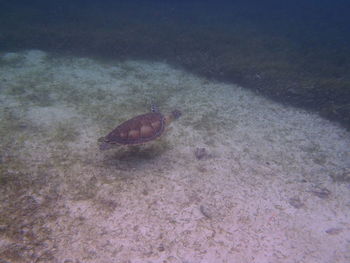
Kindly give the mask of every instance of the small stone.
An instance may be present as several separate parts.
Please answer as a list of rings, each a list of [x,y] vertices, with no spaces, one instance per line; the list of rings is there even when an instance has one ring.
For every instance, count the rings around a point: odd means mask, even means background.
[[[198,166],[197,169],[200,173],[206,173],[208,171],[205,167],[201,166]]]
[[[210,158],[212,156],[207,152],[206,148],[196,148],[194,152],[194,154],[197,160],[202,160]]]
[[[350,182],[350,168],[345,168],[340,171],[336,173],[330,174],[330,176],[333,180],[335,182],[341,182],[343,183]]]
[[[330,228],[325,231],[325,232],[330,235],[337,235],[343,231],[343,229],[341,228]]]
[[[203,216],[204,215],[206,218],[211,219],[212,217],[210,211],[205,207],[202,205],[200,205],[199,209]]]
[[[165,249],[163,245],[161,245],[158,247],[158,251],[161,252],[165,251]]]
[[[303,207],[304,205],[298,197],[292,197],[294,198],[290,198],[288,202],[289,202],[290,205],[297,209],[299,209]]]
[[[312,193],[318,197],[322,199],[326,199],[330,197],[331,192],[327,189],[326,188],[322,188],[320,189],[316,189],[311,191],[311,193]]]

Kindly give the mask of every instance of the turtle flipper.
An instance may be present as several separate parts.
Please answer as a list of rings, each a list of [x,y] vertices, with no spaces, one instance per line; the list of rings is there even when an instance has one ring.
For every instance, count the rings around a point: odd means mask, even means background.
[[[102,151],[108,150],[117,146],[119,146],[115,144],[111,144],[107,142],[101,142],[99,145],[99,149]]]

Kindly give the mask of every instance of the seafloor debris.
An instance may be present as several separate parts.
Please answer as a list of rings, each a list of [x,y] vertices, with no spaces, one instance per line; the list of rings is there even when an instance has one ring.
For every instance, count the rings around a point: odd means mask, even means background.
[[[336,235],[342,232],[344,230],[341,228],[333,227],[335,228],[330,228],[325,231],[327,234],[332,235]]]
[[[304,205],[299,198],[300,197],[292,197],[294,198],[290,198],[289,201],[288,201],[290,205],[297,209],[299,209],[303,207]]]
[[[340,171],[335,173],[330,174],[330,176],[334,182],[350,182],[350,168],[344,168]]]
[[[210,212],[207,208],[202,205],[200,205],[199,209],[200,211],[206,218],[211,219],[212,217]]]
[[[200,148],[196,148],[194,152],[194,154],[197,160],[204,160],[208,159],[212,157],[212,155],[207,152],[206,148],[202,148],[204,147]]]
[[[158,248],[158,251],[161,252],[165,251],[165,248],[163,244],[160,244]]]
[[[320,189],[311,190],[310,192],[318,197],[322,199],[326,199],[330,197],[331,192],[326,188],[318,188]]]

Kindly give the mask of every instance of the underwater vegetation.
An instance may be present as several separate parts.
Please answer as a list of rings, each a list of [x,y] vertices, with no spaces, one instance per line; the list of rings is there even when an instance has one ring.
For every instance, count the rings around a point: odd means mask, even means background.
[[[49,177],[45,167],[40,167],[34,172],[32,167],[28,167],[28,164],[21,159],[19,150],[24,146],[25,138],[21,134],[25,128],[21,124],[18,120],[5,113],[6,117],[1,119],[0,124],[0,132],[2,137],[0,155],[0,199],[1,203],[0,208],[0,235],[3,242],[0,254],[0,258],[15,262],[28,262],[28,260],[38,262],[45,262],[52,258],[50,250],[50,236],[51,232],[49,228],[44,225],[55,218],[55,211],[54,206],[57,205],[54,198],[54,193],[52,188],[45,191]]]

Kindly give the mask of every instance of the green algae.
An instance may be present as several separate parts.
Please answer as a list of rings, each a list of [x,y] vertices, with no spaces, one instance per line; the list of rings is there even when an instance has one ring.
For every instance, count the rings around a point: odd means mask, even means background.
[[[76,126],[73,122],[60,122],[55,125],[55,126],[53,130],[50,134],[50,140],[52,140],[52,141],[60,144],[75,141],[79,136],[79,132]]]
[[[55,211],[54,207],[55,203],[52,198],[53,194],[52,190],[44,183],[48,180],[43,180],[46,175],[45,171],[31,172],[31,168],[17,156],[12,155],[6,157],[6,161],[0,167],[0,190],[1,194],[0,217],[0,233],[2,237],[6,241],[8,245],[4,246],[0,252],[0,258],[16,262],[28,262],[28,258],[32,261],[39,262],[36,253],[50,253],[49,249],[43,249],[43,245],[51,240],[51,230],[45,226],[50,221],[55,219]],[[45,195],[40,194],[46,187]]]

